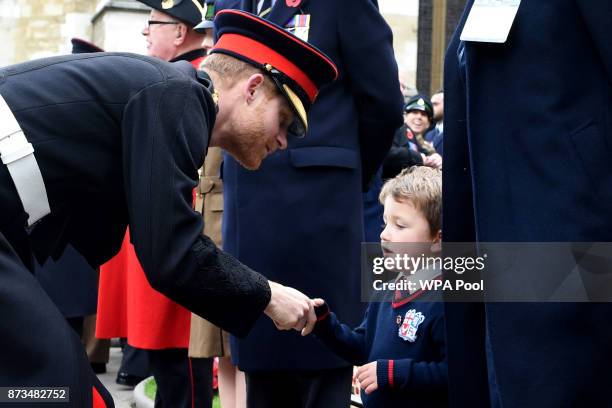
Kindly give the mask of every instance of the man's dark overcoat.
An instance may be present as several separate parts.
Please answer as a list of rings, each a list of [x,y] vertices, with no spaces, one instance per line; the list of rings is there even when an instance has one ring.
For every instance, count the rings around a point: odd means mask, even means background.
[[[295,1],[277,0],[266,19],[293,32],[296,15],[310,16],[308,41],[329,56],[339,69],[339,80],[322,89],[308,114],[309,130],[303,139],[290,138],[288,149],[270,156],[256,172],[246,171],[232,158],[226,157],[223,170],[225,205],[223,225],[224,248],[246,264],[268,276],[313,296],[325,298],[344,321],[356,324],[361,320],[363,306],[360,302],[360,245],[363,239],[362,181],[369,182],[389,150],[394,132],[402,123],[402,99],[393,51],[391,30],[371,0]],[[313,338],[303,338],[297,333],[277,333],[272,323],[261,319],[246,339],[232,342],[232,356],[242,369],[250,371],[326,369],[349,366]],[[253,11],[257,2],[229,0],[217,2],[217,9],[232,8]]]
[[[100,265],[118,251],[128,222],[138,257],[152,285],[172,299],[236,335],[245,335],[268,303],[270,294],[266,279],[217,249],[210,239],[202,235],[202,218],[192,208],[192,192],[198,181],[198,169],[203,162],[216,112],[211,95],[188,62],[170,64],[155,59],[127,54],[85,54],[37,60],[0,69],[0,92],[13,112],[35,153],[46,187],[51,213],[34,226],[29,235],[24,226],[27,219],[6,167],[0,165],[0,300],[0,385],[69,385],[74,407],[91,400],[91,388],[86,387],[91,373],[78,341],[26,267],[31,264],[31,253],[43,261],[48,255],[60,255],[69,242],[93,265]]]
[[[612,43],[610,33],[612,1],[561,0],[550,2],[523,0],[506,43],[492,44],[460,41],[459,36],[473,1],[468,2],[464,15],[447,52],[445,65],[444,188],[444,241],[509,242],[612,241],[612,64]],[[612,307],[608,304],[456,304],[446,304],[447,321],[450,397],[453,406],[488,406],[488,382],[495,383],[493,399],[506,407],[531,407],[610,406],[609,385],[612,381],[609,364],[612,359],[612,327],[609,323]],[[487,332],[490,351],[485,353]],[[558,275],[570,272],[559,268]]]

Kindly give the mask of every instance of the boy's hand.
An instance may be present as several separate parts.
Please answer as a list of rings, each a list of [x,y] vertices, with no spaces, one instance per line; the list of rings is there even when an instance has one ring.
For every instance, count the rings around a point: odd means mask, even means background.
[[[372,362],[358,368],[355,375],[357,379],[362,390],[364,390],[367,395],[378,389],[377,376],[377,361]]]

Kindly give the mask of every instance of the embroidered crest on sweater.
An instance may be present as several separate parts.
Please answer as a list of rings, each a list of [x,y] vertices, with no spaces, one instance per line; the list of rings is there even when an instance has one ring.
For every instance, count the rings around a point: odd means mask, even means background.
[[[411,342],[415,342],[417,337],[417,331],[420,324],[425,320],[425,316],[420,312],[418,312],[414,309],[410,309],[405,314],[403,322],[399,328],[398,333],[399,337],[407,341]]]

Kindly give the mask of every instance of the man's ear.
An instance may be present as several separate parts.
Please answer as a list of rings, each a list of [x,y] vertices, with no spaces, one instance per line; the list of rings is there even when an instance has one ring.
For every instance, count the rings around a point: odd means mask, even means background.
[[[183,44],[185,42],[187,34],[187,27],[184,23],[180,23],[176,25],[177,28],[174,42],[175,46],[179,46]]]
[[[263,74],[259,73],[255,73],[248,78],[245,83],[243,90],[245,99],[248,105],[255,100],[259,95],[263,95],[263,83],[265,79]]]

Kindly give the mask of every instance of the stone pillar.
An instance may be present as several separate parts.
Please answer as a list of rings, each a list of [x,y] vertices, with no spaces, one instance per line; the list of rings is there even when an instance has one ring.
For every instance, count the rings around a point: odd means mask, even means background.
[[[94,43],[107,51],[122,52],[130,52],[142,54],[146,54],[146,45],[145,40],[141,33],[148,18],[150,12],[150,8],[134,0],[101,0],[92,19],[92,40]]]
[[[422,94],[430,95],[442,88],[443,69],[444,57],[448,43],[455,29],[467,0],[430,0],[419,2],[418,52],[417,57],[417,87]]]

